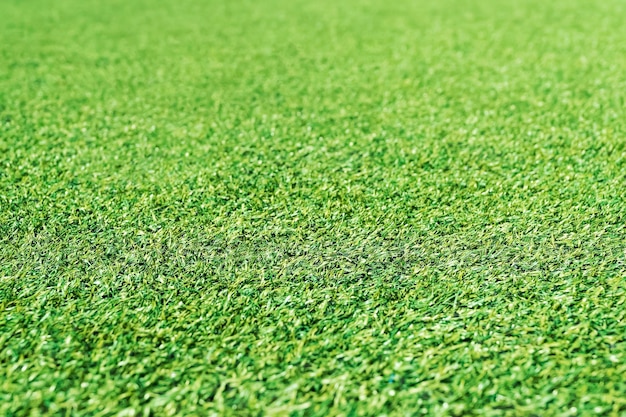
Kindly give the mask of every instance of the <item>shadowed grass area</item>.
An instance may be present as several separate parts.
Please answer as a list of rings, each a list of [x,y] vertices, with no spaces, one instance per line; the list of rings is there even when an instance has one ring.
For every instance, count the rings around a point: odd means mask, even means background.
[[[320,0],[147,1],[5,0],[0,4],[0,385],[0,415],[291,415],[295,416],[436,415],[626,415],[626,202],[626,117],[626,4],[617,0],[498,1]]]

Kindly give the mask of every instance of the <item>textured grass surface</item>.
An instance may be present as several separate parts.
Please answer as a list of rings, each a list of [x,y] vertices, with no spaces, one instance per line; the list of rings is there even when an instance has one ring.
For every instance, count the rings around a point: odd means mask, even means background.
[[[0,415],[345,415],[626,415],[626,265],[625,261],[626,169],[626,4],[618,0],[497,1],[269,0],[1,1],[0,10]]]

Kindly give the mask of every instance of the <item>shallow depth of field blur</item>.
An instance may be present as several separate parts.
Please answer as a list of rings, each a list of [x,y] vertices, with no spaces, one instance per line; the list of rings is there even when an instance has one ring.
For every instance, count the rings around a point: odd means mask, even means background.
[[[3,0],[0,4],[0,415],[150,416],[175,415],[299,416],[444,415],[531,416],[626,416],[626,5],[623,1],[559,0],[344,0],[124,0]]]

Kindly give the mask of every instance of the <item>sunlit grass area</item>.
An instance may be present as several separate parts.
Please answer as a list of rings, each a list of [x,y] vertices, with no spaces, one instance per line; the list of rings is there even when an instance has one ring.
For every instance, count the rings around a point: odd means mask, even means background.
[[[626,5],[623,1],[377,0],[207,0],[86,0],[3,0],[0,4],[0,415],[150,416],[231,415],[321,416],[424,415],[550,416],[626,416],[626,112]]]

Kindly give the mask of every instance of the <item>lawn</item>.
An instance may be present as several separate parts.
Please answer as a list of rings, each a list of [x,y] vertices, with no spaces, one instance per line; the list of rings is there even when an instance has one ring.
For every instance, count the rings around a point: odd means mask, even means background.
[[[376,416],[432,415],[539,416],[626,416],[626,3],[622,0],[394,0],[106,0],[1,0],[0,5],[0,415],[135,416]]]

